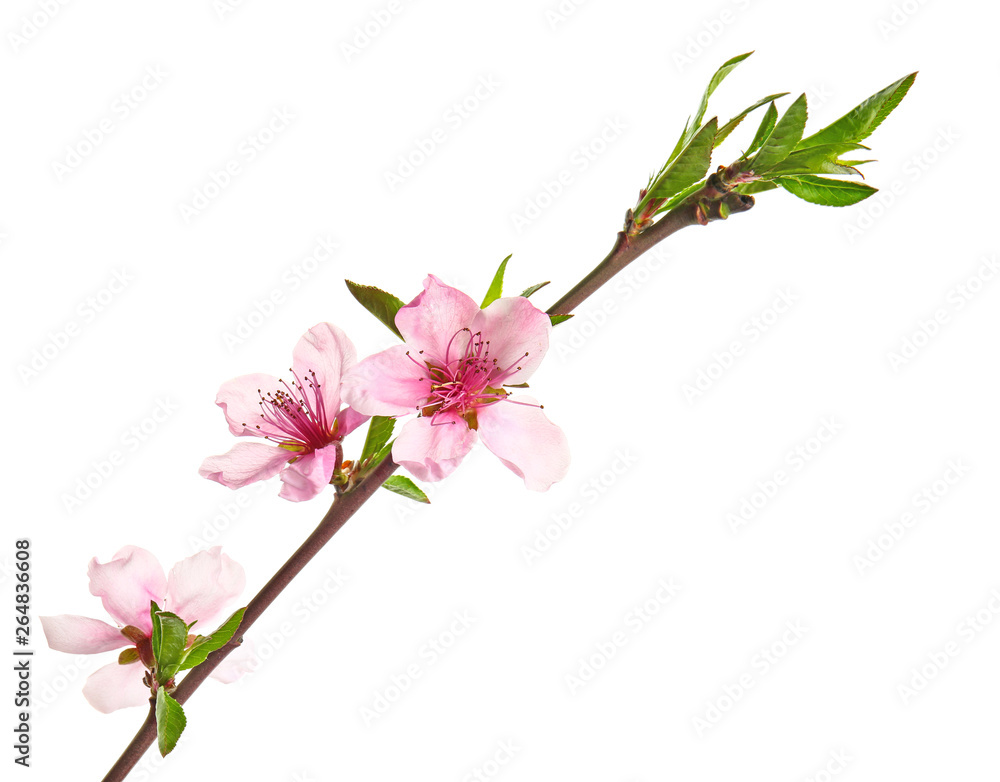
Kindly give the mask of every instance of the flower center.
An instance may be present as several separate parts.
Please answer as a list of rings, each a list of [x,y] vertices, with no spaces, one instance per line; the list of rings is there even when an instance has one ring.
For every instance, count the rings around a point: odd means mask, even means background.
[[[307,370],[305,382],[297,376],[294,370],[290,370],[294,381],[290,384],[283,380],[279,381],[281,387],[274,391],[265,393],[258,389],[261,410],[260,419],[270,427],[285,433],[286,438],[278,438],[268,435],[264,437],[291,451],[311,451],[323,448],[336,439],[336,421],[331,421],[324,403],[320,385],[313,370]],[[255,428],[262,429],[260,423]]]
[[[509,366],[503,367],[498,364],[498,359],[490,355],[490,341],[483,339],[481,332],[472,333],[468,327],[455,332],[447,347],[443,364],[424,362],[426,377],[421,379],[430,381],[430,389],[425,403],[420,406],[422,415],[435,417],[444,412],[454,413],[464,417],[472,428],[476,428],[475,412],[478,408],[505,399],[508,393],[502,387],[503,383],[521,368],[517,363],[529,355],[527,351]],[[411,360],[420,365],[419,361],[411,356]]]

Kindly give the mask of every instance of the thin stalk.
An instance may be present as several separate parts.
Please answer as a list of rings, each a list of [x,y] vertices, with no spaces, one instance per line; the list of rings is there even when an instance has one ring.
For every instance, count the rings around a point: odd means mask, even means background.
[[[573,288],[546,311],[549,315],[569,314],[629,264],[664,239],[682,228],[694,225],[705,225],[709,222],[720,219],[726,219],[730,214],[749,210],[754,205],[754,198],[730,192],[720,192],[710,177],[709,183],[690,197],[686,202],[670,211],[660,220],[640,233],[631,236],[624,231],[618,233],[615,244],[608,256]]]

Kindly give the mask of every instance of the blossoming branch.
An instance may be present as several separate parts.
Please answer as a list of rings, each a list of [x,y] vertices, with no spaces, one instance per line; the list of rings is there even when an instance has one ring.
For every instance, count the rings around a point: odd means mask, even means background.
[[[166,575],[150,552],[128,545],[106,562],[90,561],[90,589],[116,624],[74,615],[43,617],[43,629],[53,650],[88,655],[121,649],[118,659],[90,675],[82,694],[101,712],[148,703],[148,716],[104,780],[122,781],[155,739],[163,756],[175,747],[186,725],[183,705],[209,676],[232,682],[242,671],[243,636],[311,559],[380,487],[421,503],[429,500],[414,479],[394,473],[401,467],[418,481],[437,482],[454,474],[478,440],[531,490],[544,491],[566,476],[570,465],[569,441],[536,398],[523,393],[548,350],[551,331],[622,268],[677,230],[725,219],[753,208],[757,194],[779,189],[813,204],[844,207],[870,197],[877,189],[856,179],[869,151],[863,143],[903,99],[917,75],[912,73],[874,94],[829,126],[806,136],[807,107],[804,93],[779,114],[776,102],[788,93],[769,94],[721,124],[717,116],[705,120],[710,99],[719,85],[749,54],[727,60],[714,74],[667,159],[640,190],[607,257],[544,312],[530,299],[550,283],[534,283],[515,296],[503,296],[508,257],[500,264],[481,303],[430,274],[409,304],[381,289],[348,281],[349,292],[402,342],[358,362],[352,341],[335,325],[321,322],[307,332],[294,348],[287,374],[248,374],[222,384],[216,400],[237,442],[226,454],[204,458],[199,474],[232,489],[278,476],[281,497],[296,503],[317,498],[329,490],[334,501],[316,528],[244,608],[237,609],[216,629],[208,630],[245,586],[244,570],[216,548],[181,561]],[[739,156],[710,172],[715,151],[749,115],[762,108],[763,117]],[[367,434],[352,458],[345,458],[346,438],[367,422]]]

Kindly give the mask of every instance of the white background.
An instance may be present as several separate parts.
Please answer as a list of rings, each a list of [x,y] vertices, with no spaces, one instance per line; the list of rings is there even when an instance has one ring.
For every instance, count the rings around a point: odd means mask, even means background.
[[[1,14],[4,124],[0,215],[6,393],[5,605],[11,605],[14,538],[32,538],[35,659],[32,768],[21,778],[99,780],[144,718],[141,708],[101,716],[80,695],[83,678],[114,655],[83,659],[46,650],[38,614],[104,615],[87,588],[86,563],[130,543],[152,549],[166,566],[216,542],[247,569],[249,598],[320,519],[327,502],[285,503],[273,483],[236,494],[196,476],[200,460],[233,444],[213,397],[220,382],[244,372],[282,372],[301,333],[327,319],[346,329],[364,356],[394,339],[347,295],[344,277],[383,286],[408,301],[429,271],[479,297],[507,253],[509,292],[552,279],[535,303],[545,308],[603,257],[648,173],[664,160],[715,67],[734,54],[757,50],[719,89],[708,112],[724,120],[768,92],[809,93],[811,133],[908,71],[922,71],[909,96],[869,141],[878,160],[864,171],[882,195],[846,210],[808,205],[781,191],[763,194],[752,212],[678,234],[561,325],[532,389],[571,439],[570,475],[546,494],[531,493],[482,448],[421,508],[384,491],[348,525],[252,630],[263,663],[240,685],[207,684],[188,704],[189,727],[173,757],[148,754],[134,779],[464,780],[511,741],[514,758],[483,773],[510,780],[995,780],[1000,607],[996,486],[998,289],[984,258],[997,258],[989,155],[996,135],[996,8],[990,4],[732,2],[516,2],[280,3],[68,3],[16,0]],[[241,171],[189,220],[181,212],[231,159]],[[72,509],[66,497],[116,450],[124,461]],[[294,116],[252,160],[245,151],[277,112]],[[732,161],[756,128],[759,112],[727,141],[715,162]],[[444,139],[411,171],[399,168],[437,128]],[[745,500],[763,505],[744,526],[727,522]],[[363,715],[388,688],[394,703],[368,725]],[[322,236],[337,241],[334,256],[305,263]],[[391,679],[414,664],[420,676],[400,696]],[[752,496],[781,469],[788,479],[770,498]],[[447,635],[456,611],[475,619],[459,638]],[[929,683],[907,696],[902,690],[925,664]],[[684,395],[702,371],[714,378],[701,396]],[[581,687],[571,680],[588,660],[601,669]],[[908,338],[920,347],[902,364],[890,360]],[[276,290],[280,302],[266,318],[251,314]],[[158,425],[146,420],[161,402],[177,409]],[[743,350],[723,372],[716,365],[738,340]],[[795,303],[777,316],[767,308],[782,294]],[[831,419],[837,432],[824,443],[811,439]],[[552,198],[546,186],[566,171],[569,182]],[[526,553],[548,534],[549,549],[529,561]],[[454,644],[440,657],[429,651],[430,640]],[[938,309],[948,321],[921,337]]]

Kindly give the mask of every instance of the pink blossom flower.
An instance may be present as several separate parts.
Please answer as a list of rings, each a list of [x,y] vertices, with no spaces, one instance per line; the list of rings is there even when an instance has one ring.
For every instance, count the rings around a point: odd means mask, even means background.
[[[189,557],[175,564],[167,577],[154,555],[142,548],[126,545],[105,565],[92,558],[88,568],[91,594],[100,597],[106,610],[119,626],[113,626],[101,620],[76,615],[40,616],[47,643],[54,650],[74,654],[94,654],[130,646],[135,648],[139,659],[126,664],[114,662],[99,669],[89,676],[83,690],[84,697],[99,711],[108,713],[121,708],[148,704],[151,693],[148,685],[143,683],[145,671],[154,667],[150,638],[151,634],[150,601],[156,602],[162,610],[173,612],[188,624],[198,621],[197,629],[206,634],[215,628],[214,620],[225,620],[221,610],[244,590],[245,578],[244,569],[215,547]],[[240,662],[231,655],[211,673],[213,677],[226,682],[234,681],[242,674]]]
[[[562,430],[550,422],[532,397],[511,395],[503,386],[519,385],[529,379],[547,352],[551,325],[549,317],[523,297],[499,298],[483,310],[469,297],[430,274],[424,282],[424,291],[396,314],[395,323],[406,343],[368,357],[348,372],[343,381],[344,398],[355,410],[368,415],[399,416],[417,412],[419,417],[405,424],[393,445],[392,458],[419,479],[436,482],[453,472],[478,439],[533,490],[545,490],[567,474],[570,450]]]
[[[251,374],[232,379],[220,388],[216,401],[225,415],[233,435],[260,437],[274,444],[238,442],[227,454],[207,458],[200,467],[199,474],[233,489],[280,474],[283,485],[279,496],[292,501],[303,501],[317,496],[330,482],[338,466],[339,444],[343,437],[368,419],[349,408],[341,409],[341,377],[356,361],[355,347],[340,329],[330,323],[321,323],[309,330],[294,348],[290,383],[266,374]]]

